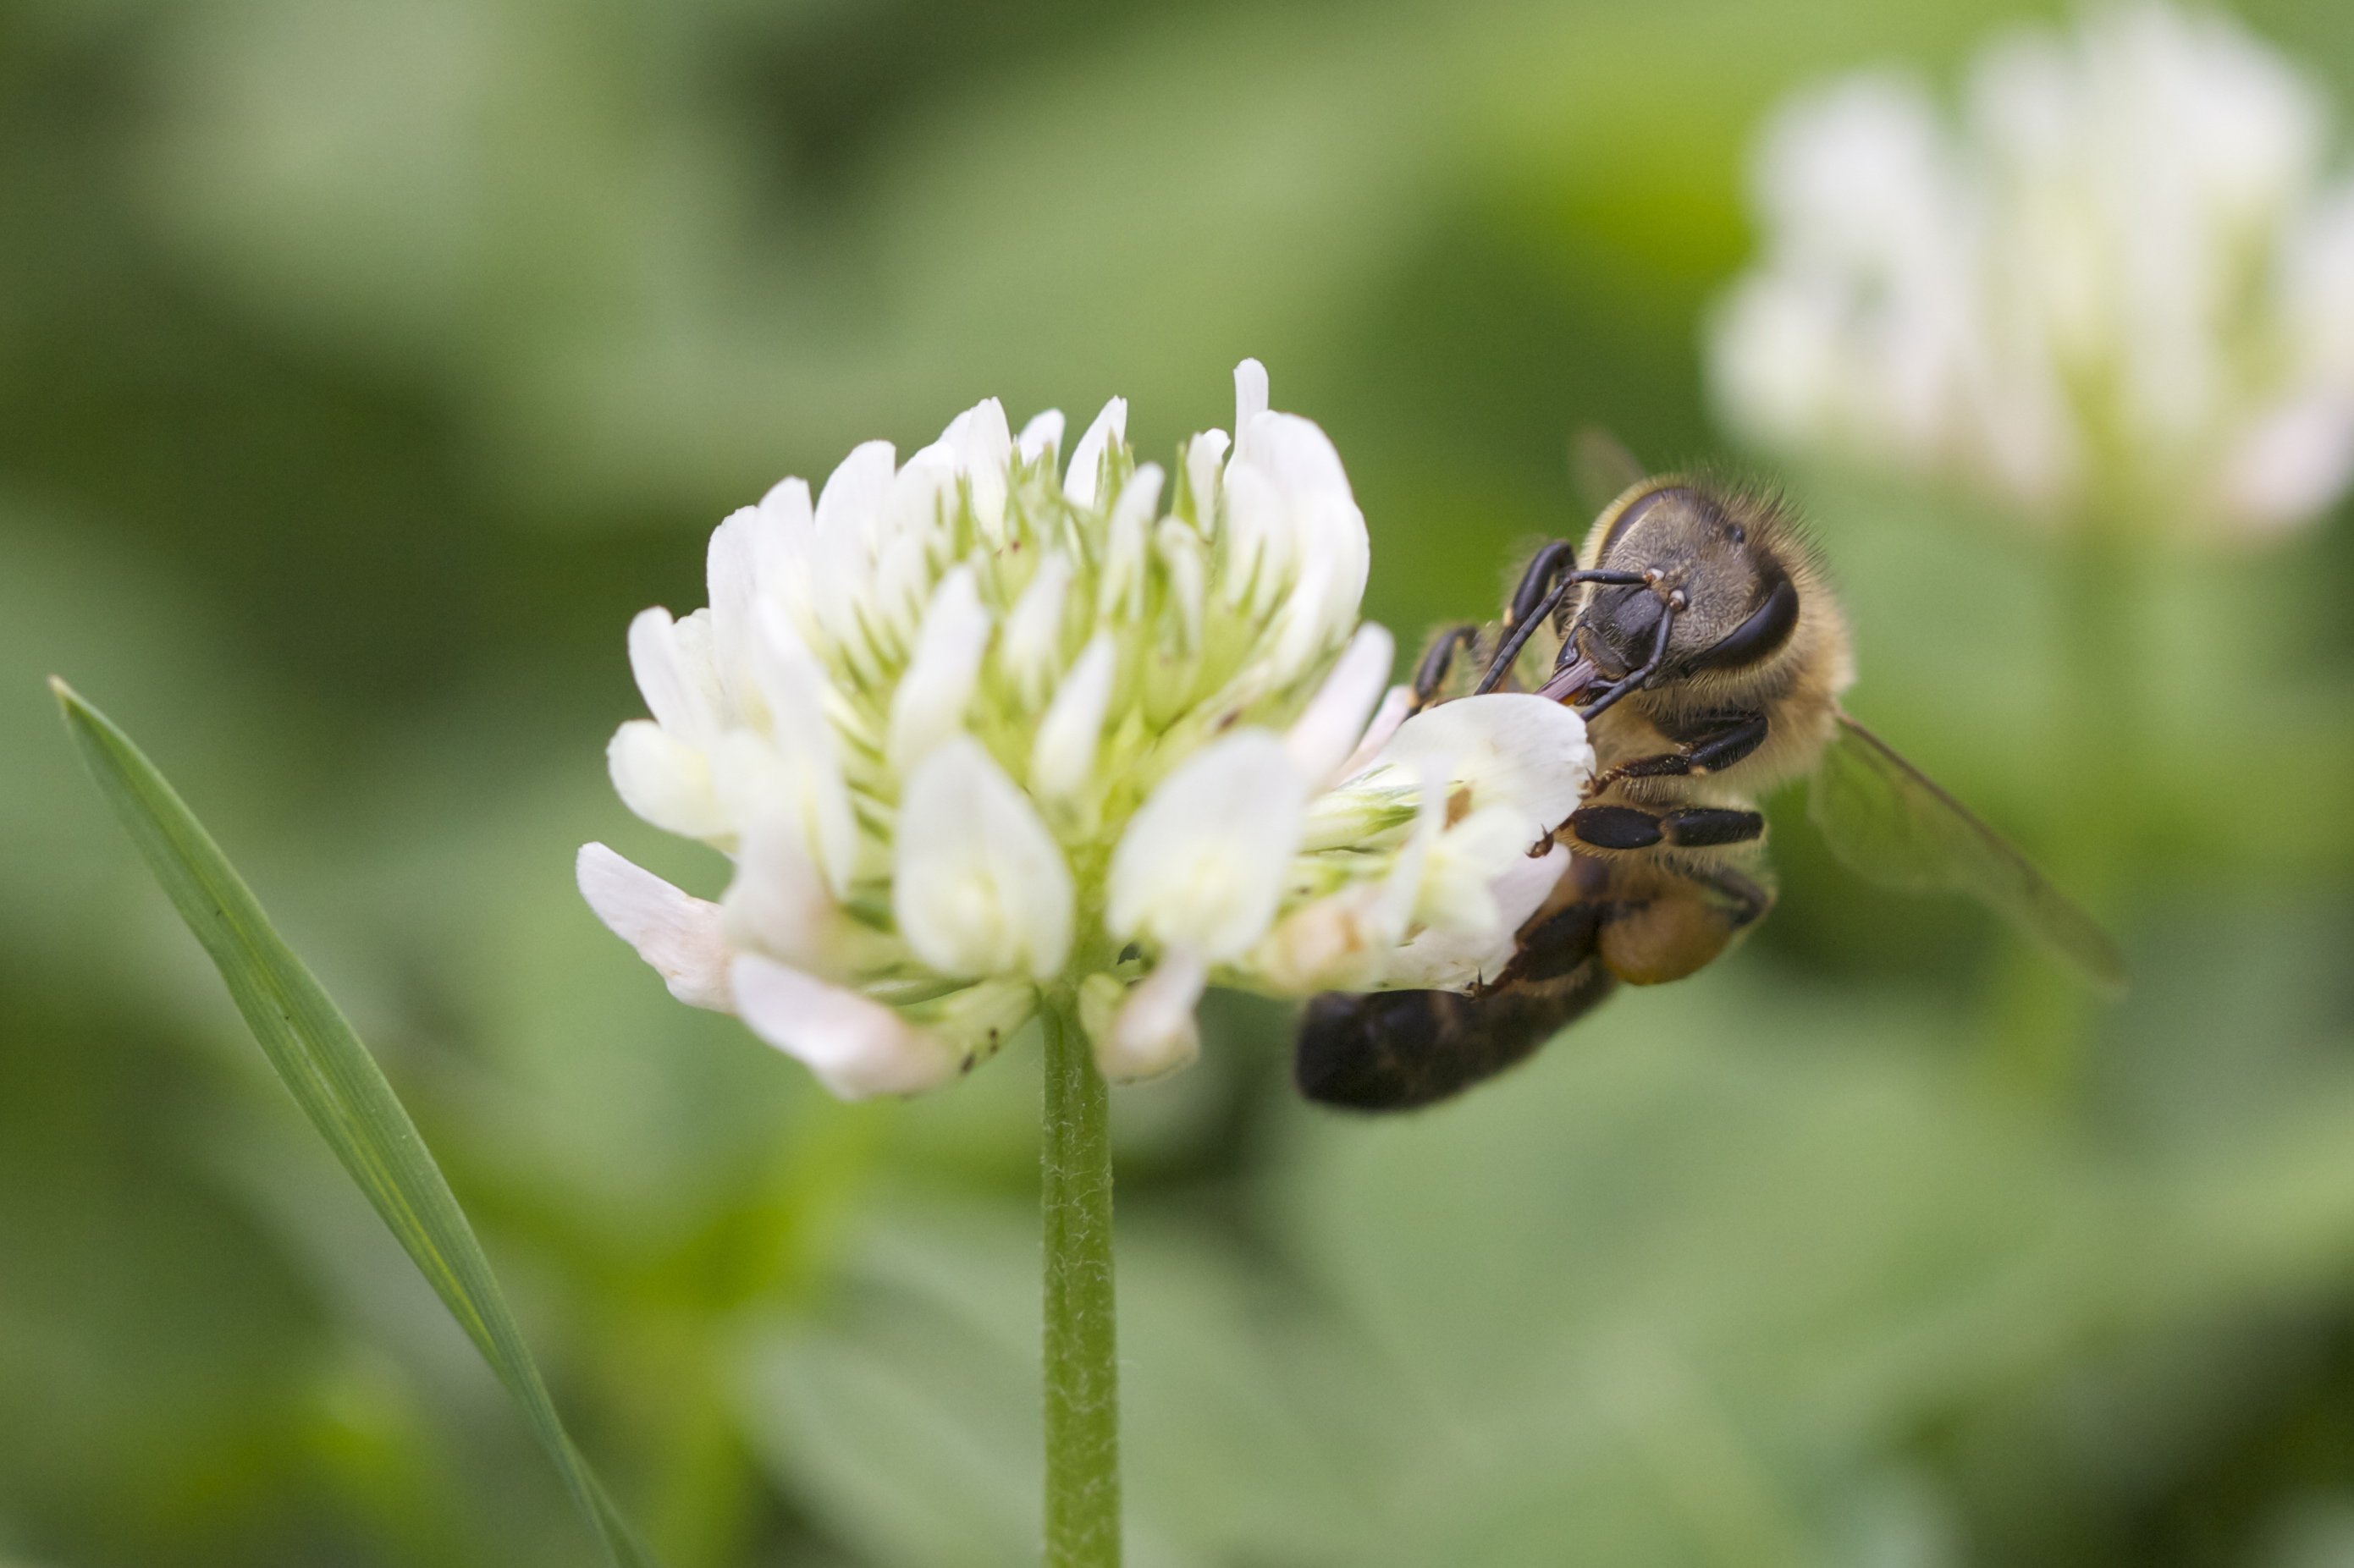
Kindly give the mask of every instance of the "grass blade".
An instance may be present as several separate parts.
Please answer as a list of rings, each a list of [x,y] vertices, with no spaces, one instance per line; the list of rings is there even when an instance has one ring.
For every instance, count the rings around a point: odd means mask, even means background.
[[[212,959],[273,1068],[509,1392],[617,1568],[652,1568],[653,1561],[637,1541],[565,1428],[470,1224],[404,1107],[350,1025],[313,974],[277,934],[252,893],[170,784],[121,729],[58,679],[51,682],[71,735],[101,789],[179,913]]]

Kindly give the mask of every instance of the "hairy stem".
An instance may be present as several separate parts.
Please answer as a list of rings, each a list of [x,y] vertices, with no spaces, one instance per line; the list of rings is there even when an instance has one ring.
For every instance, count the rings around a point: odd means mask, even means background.
[[[1051,1568],[1114,1568],[1121,1559],[1120,1500],[1110,1151],[1107,1086],[1097,1067],[1086,1036],[1063,999],[1056,998],[1043,1012],[1044,1073],[1042,1195],[1044,1246],[1044,1367],[1045,1461],[1044,1563]]]

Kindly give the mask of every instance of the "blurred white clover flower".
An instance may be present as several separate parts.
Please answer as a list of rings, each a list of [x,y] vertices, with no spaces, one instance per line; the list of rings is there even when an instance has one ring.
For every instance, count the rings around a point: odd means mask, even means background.
[[[1962,132],[1950,133],[1921,85],[1902,74],[1861,73],[1798,98],[1768,126],[1755,175],[1765,255],[1721,304],[1708,366],[1721,411],[1742,434],[1769,446],[1824,451],[1965,478],[2043,516],[2137,515],[2194,534],[2278,530],[2327,509],[2354,476],[2354,180],[2324,181],[2327,105],[2290,65],[2226,17],[2154,5],[2094,14],[2071,33],[2012,34],[1985,49],[1969,71]]]
[[[1390,635],[1356,619],[1369,563],[1365,526],[1333,446],[1314,423],[1268,409],[1264,369],[1238,366],[1235,439],[1214,429],[1186,443],[1174,479],[1131,458],[1121,399],[1107,405],[1056,472],[1063,417],[1043,413],[1014,436],[995,399],[972,408],[903,465],[882,441],[852,451],[816,496],[792,478],[721,524],[709,545],[709,607],[680,620],[650,609],[631,626],[630,656],[652,718],[623,724],[609,750],[617,791],[647,821],[726,852],[733,877],[717,904],[687,895],[597,843],[580,851],[578,882],[590,906],[692,1005],[732,1012],[845,1097],[919,1092],[983,1059],[1044,1004],[1080,1019],[1107,1077],[1137,1080],[1181,1067],[1197,1053],[1193,1005],[1212,981],[1283,995],[1396,985],[1463,987],[1495,969],[1562,869],[1562,850],[1529,854],[1574,808],[1593,758],[1574,711],[1524,694],[1461,699],[1406,718],[1395,690],[1368,725],[1393,662]]]

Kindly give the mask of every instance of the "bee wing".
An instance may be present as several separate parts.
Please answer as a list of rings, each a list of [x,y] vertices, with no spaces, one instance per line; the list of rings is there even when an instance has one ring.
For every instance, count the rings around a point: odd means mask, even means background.
[[[1622,493],[1648,477],[1648,471],[1614,434],[1598,427],[1587,426],[1577,430],[1571,440],[1571,474],[1576,496],[1590,516],[1599,516]]]
[[[2124,960],[2113,939],[2090,916],[2051,884],[2021,853],[1858,722],[1841,714],[1839,730],[1811,786],[1808,814],[1842,862],[1871,881],[1909,891],[1951,890],[1967,893],[2040,939],[2105,991],[2121,991],[2126,978]]]

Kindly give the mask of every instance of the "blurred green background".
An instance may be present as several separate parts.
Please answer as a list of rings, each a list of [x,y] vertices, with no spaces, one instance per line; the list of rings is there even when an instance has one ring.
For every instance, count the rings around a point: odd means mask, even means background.
[[[621,643],[634,609],[701,604],[702,539],[725,511],[878,433],[911,448],[982,394],[1086,417],[1118,391],[1146,457],[1231,416],[1230,366],[1247,353],[1339,442],[1375,535],[1369,613],[1401,633],[1491,607],[1514,542],[1575,527],[1567,434],[1602,421],[1659,465],[1721,452],[1698,378],[1698,323],[1747,252],[1744,147],[1777,95],[1832,69],[1893,58],[1949,76],[2005,7],[1960,3],[1310,4],[732,0],[11,0],[0,8],[0,1562],[10,1566],[577,1564],[593,1549],[499,1391],[294,1110],[74,761],[39,676],[60,671],[136,734],[205,816],[373,1044],[474,1214],[580,1435],[671,1564],[988,1565],[1034,1561],[1036,1506],[1035,1067],[1023,1049],[932,1100],[845,1108],[729,1021],[684,1011],[577,900],[571,851],[598,836],[709,893],[721,867],[629,820],[604,782],[603,742],[638,707]],[[2138,983],[2118,1007],[2083,1004],[1975,911],[1874,894],[1829,861],[1794,795],[1775,803],[1783,906],[1739,955],[1687,984],[1624,997],[1510,1080],[1422,1118],[1373,1124],[1314,1114],[1288,1097],[1282,1010],[1214,998],[1201,1068],[1117,1097],[1131,1561],[1144,1568],[1350,1564],[2354,1564],[2354,536],[2346,515],[2245,558],[2151,552],[2133,587],[2131,741],[2094,834],[2071,837],[2068,676],[2049,545],[1980,509],[1829,473],[1786,473],[1818,524],[1861,630],[1857,712],[2089,893],[2127,941]],[[2354,105],[2354,8],[2281,0],[2243,13]]]

